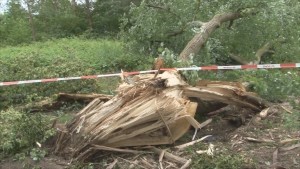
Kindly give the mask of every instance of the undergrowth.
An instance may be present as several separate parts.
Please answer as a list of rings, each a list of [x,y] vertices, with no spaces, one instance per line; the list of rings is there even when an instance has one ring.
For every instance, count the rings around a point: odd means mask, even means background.
[[[292,108],[293,106],[292,113],[283,113],[283,117],[284,123],[283,122],[284,127],[290,130],[294,130],[299,131],[300,129],[300,106],[299,101],[300,103],[300,98],[296,98],[292,97],[293,98],[289,98]]]
[[[121,42],[113,40],[90,40],[75,38],[63,39],[37,43],[26,46],[8,47],[0,48],[0,82],[11,81],[39,79],[49,78],[68,77],[103,74],[107,73],[118,72],[122,69],[125,71],[130,71],[136,69],[142,69],[150,65],[148,60],[144,59],[140,56],[129,53],[124,50]],[[102,79],[82,80],[64,81],[52,83],[35,84],[0,87],[0,109],[6,108],[10,105],[15,104],[22,104],[38,100],[45,96],[50,96],[59,92],[84,93],[106,93],[110,94],[114,91],[119,79],[117,78]]]
[[[0,157],[4,158],[8,155],[19,153],[23,150],[26,149],[30,150],[32,148],[38,143],[44,143],[48,138],[54,134],[54,130],[50,128],[49,120],[47,116],[38,113],[36,114],[31,114],[17,111],[11,108],[7,110],[0,112],[0,141],[0,150],[1,154]]]
[[[203,154],[198,154],[194,151],[197,150],[202,150],[207,149],[207,144],[199,143],[189,147],[185,152],[192,156],[192,164],[191,168],[196,169],[229,169],[227,168],[234,169],[251,168],[255,168],[254,163],[254,162],[250,160],[239,154],[237,154],[226,149],[221,146],[219,146],[215,148],[219,150],[218,151],[214,151],[213,155],[209,155],[205,153]]]
[[[255,92],[260,96],[270,101],[275,102],[280,102],[287,99],[290,96],[300,96],[300,90],[298,90],[300,87],[300,78],[298,70],[230,70],[228,71],[222,71],[214,72],[210,71],[206,72],[199,72],[198,75],[199,79],[204,79],[232,81],[236,81],[240,82],[245,83],[249,91]]]

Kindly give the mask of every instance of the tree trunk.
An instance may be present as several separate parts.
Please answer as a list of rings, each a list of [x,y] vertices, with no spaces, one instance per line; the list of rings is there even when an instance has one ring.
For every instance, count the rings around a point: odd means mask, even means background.
[[[197,54],[204,45],[213,31],[220,27],[222,23],[229,21],[232,21],[241,17],[242,17],[241,13],[239,12],[236,12],[232,13],[228,13],[216,15],[209,21],[203,24],[202,28],[201,26],[201,31],[194,36],[189,42],[181,53],[179,57],[183,60],[187,60],[191,55],[193,55]]]
[[[91,12],[91,4],[89,0],[85,0],[86,6],[86,12],[88,24],[90,29],[93,29],[93,22]]]
[[[27,6],[28,10],[29,19],[29,23],[31,27],[32,35],[32,40],[35,41],[36,41],[36,34],[33,18],[32,9],[33,1],[31,0],[26,0],[25,2]]]

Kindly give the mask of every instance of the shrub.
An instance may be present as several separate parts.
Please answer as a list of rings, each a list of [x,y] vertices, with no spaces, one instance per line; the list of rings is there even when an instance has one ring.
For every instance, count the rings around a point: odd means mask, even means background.
[[[138,68],[142,69],[147,64],[142,57],[131,53],[127,53],[122,47],[122,43],[114,40],[91,40],[73,38],[69,39],[63,39],[37,43],[28,46],[8,47],[0,49],[0,62],[2,66],[0,68],[0,81],[8,81],[25,80],[51,78],[102,74],[114,72],[120,72],[121,69],[128,71]],[[115,89],[114,84],[117,84],[118,79],[114,78],[103,80],[84,80],[66,81],[44,84],[36,84],[2,87],[0,89],[0,105],[3,109],[12,103],[26,103],[37,100],[45,96],[50,96],[59,92],[85,93],[98,92],[107,92]]]
[[[14,154],[26,148],[31,148],[37,142],[41,143],[54,134],[54,131],[48,127],[49,122],[47,118],[40,114],[30,114],[22,112],[17,111],[11,108],[7,110],[0,112],[0,139],[1,137],[0,144],[0,150],[4,156],[10,154]]]

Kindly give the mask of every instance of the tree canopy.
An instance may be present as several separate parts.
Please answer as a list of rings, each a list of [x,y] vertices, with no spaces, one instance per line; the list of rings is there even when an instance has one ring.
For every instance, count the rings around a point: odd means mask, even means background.
[[[193,58],[201,64],[223,64],[235,62],[241,63],[266,62],[270,63],[273,59],[280,63],[300,59],[296,56],[299,52],[300,22],[300,2],[296,0],[251,0],[247,1],[231,0],[213,0],[209,1],[201,0],[145,0],[141,1],[137,0],[55,0],[7,0],[7,9],[4,14],[0,14],[0,26],[1,46],[22,44],[35,41],[74,36],[92,37],[119,35],[132,50],[155,56],[166,50],[174,52],[174,56],[182,59]]]
[[[229,0],[216,0],[212,1],[190,0],[183,1],[177,0],[167,1],[169,0],[143,0],[140,5],[132,5],[128,16],[123,19],[124,37],[134,42],[134,46],[141,51],[156,54],[160,52],[161,44],[165,47],[172,50],[179,55],[189,41],[197,34],[205,34],[211,30],[204,26],[211,24],[212,19],[221,15],[230,14],[237,14],[237,18],[227,18],[226,22],[219,22],[215,25],[217,29],[209,34],[204,43],[197,47],[202,49],[194,53],[201,57],[195,57],[204,64],[211,63],[227,63],[233,60],[240,62],[249,62],[257,60],[257,57],[264,56],[263,60],[270,63],[274,60],[285,62],[298,59],[297,55],[299,52],[299,39],[300,35],[299,28],[299,17],[300,3],[296,0],[253,0],[249,1]]]
[[[55,38],[59,38],[82,35],[87,37],[110,36],[115,35],[119,30],[119,19],[129,10],[130,4],[135,1],[123,0],[125,1],[117,0],[118,1],[111,0],[107,1],[99,0],[87,0],[83,1],[79,0],[8,0],[6,6],[6,11],[2,14],[0,14],[0,35],[1,37],[0,42],[1,46],[10,45],[15,45],[34,41],[45,40]]]

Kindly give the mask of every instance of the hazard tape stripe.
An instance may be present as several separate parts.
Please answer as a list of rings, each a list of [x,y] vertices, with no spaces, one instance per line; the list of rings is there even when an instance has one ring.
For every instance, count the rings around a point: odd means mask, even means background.
[[[300,67],[300,63],[285,63],[283,64],[270,64],[250,65],[240,65],[220,66],[214,66],[216,65],[210,66],[195,67],[174,68],[162,68],[159,70],[165,71],[172,70],[183,71],[204,70],[227,70],[248,69],[268,69],[283,68],[281,69],[288,68],[298,68]],[[85,79],[95,79],[105,77],[114,77],[119,76],[122,74],[120,73],[115,73],[113,74],[92,75],[91,75],[75,77],[57,78],[42,79],[36,80],[13,81],[11,82],[0,82],[0,86],[8,86],[24,84],[41,83],[53,82],[62,81],[74,80]],[[153,73],[159,71],[157,70],[147,70],[143,71],[125,72],[122,73],[126,76],[142,74]]]

